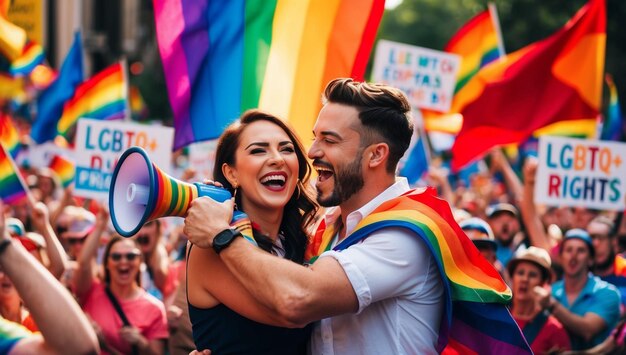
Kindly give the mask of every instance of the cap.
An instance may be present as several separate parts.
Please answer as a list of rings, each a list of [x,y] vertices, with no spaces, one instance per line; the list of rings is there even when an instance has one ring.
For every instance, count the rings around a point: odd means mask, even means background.
[[[477,247],[487,247],[496,250],[497,246],[492,229],[487,222],[481,219],[476,217],[472,217],[461,222],[459,225],[463,231],[465,231],[468,236]]]
[[[518,215],[518,211],[517,209],[514,205],[507,203],[498,203],[487,208],[486,213],[486,214],[488,218],[492,218],[501,213],[509,213],[515,217],[519,216]]]
[[[67,206],[63,212],[63,218],[67,226],[67,230],[61,234],[61,237],[66,238],[83,238],[93,230],[95,226],[95,222],[96,218],[94,214],[83,208],[72,206]]]
[[[595,251],[590,235],[586,231],[582,229],[577,228],[575,229],[571,229],[566,232],[560,247],[560,251],[562,251],[564,245],[568,240],[573,239],[577,239],[582,240],[586,244],[589,249],[591,256],[594,257]]]
[[[522,249],[515,253],[513,257],[507,265],[507,270],[512,277],[516,266],[522,261],[526,261],[531,262],[538,266],[541,270],[543,274],[545,280],[550,280],[552,275],[551,263],[551,259],[549,254],[546,250],[533,246],[531,246],[526,249]]]
[[[25,229],[23,223],[19,219],[12,217],[8,218],[7,218],[5,223],[7,231],[13,236],[24,236],[25,232]]]
[[[20,241],[23,246],[24,246],[26,250],[31,251],[36,250],[40,248],[45,248],[46,244],[44,237],[40,234],[35,232],[28,232],[21,236],[15,236],[14,238]]]

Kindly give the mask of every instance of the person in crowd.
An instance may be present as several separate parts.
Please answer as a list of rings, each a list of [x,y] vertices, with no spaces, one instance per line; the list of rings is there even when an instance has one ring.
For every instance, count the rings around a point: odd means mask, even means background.
[[[459,225],[487,261],[489,261],[500,274],[505,282],[510,285],[510,278],[508,272],[501,263],[497,260],[496,253],[498,245],[495,240],[493,232],[488,223],[481,219],[476,217],[472,217],[464,220],[459,223]]]
[[[232,217],[233,201],[218,203],[209,199],[198,199],[193,201],[185,222],[185,233],[194,245],[193,250],[204,250],[222,261],[245,288],[282,324],[297,328],[317,320],[311,339],[310,352],[316,354],[415,353],[436,354],[438,336],[444,305],[444,287],[434,257],[423,240],[404,228],[387,227],[372,233],[365,239],[341,251],[327,251],[309,267],[290,262],[263,252],[232,232],[227,221]],[[324,92],[324,103],[313,130],[315,138],[308,153],[319,176],[316,182],[317,200],[323,206],[340,206],[331,216],[338,217],[333,221],[327,216],[324,222],[330,247],[335,247],[353,232],[356,225],[383,203],[410,190],[406,179],[395,177],[396,165],[410,144],[413,129],[409,115],[411,109],[405,96],[398,90],[387,86],[355,82],[351,79],[335,79],[329,83]],[[254,174],[255,181],[264,181],[265,176]],[[216,279],[203,276],[209,284]],[[230,299],[238,292],[229,292]]]
[[[560,253],[563,270],[563,279],[556,282],[552,285],[552,292],[542,295],[539,301],[541,306],[553,315],[564,325],[570,336],[573,350],[582,350],[590,348],[603,342],[615,327],[618,322],[620,314],[620,294],[616,287],[604,281],[590,273],[593,263],[595,251],[592,239],[586,231],[581,229],[573,229],[566,232],[560,248]]]
[[[617,254],[617,239],[614,233],[615,226],[613,220],[602,215],[595,218],[588,224],[586,229],[592,239],[595,253],[593,272],[595,275],[617,287],[621,294],[622,305],[626,305],[626,259],[624,256]]]
[[[486,212],[487,220],[493,231],[497,247],[496,255],[502,266],[507,264],[520,245],[516,237],[520,231],[520,224],[518,218],[519,213],[516,207],[508,203],[499,203],[489,207]]]
[[[19,325],[0,317],[0,353],[7,354],[95,354],[99,352],[97,337],[87,318],[66,289],[16,241],[5,232],[4,215],[1,211],[5,208],[0,204],[0,267],[3,273],[12,279],[14,287],[30,311],[30,315],[38,325],[39,332],[32,333]]]
[[[569,336],[561,323],[553,316],[543,310],[538,303],[537,292],[541,295],[550,292],[544,288],[551,283],[552,274],[551,267],[551,260],[548,252],[540,248],[531,246],[527,249],[521,250],[516,253],[507,266],[512,281],[513,301],[511,307],[511,313],[523,332],[534,353],[539,354],[550,354],[571,349]]]
[[[140,247],[143,257],[144,262],[141,268],[141,283],[143,288],[149,293],[162,301],[174,291],[173,281],[168,277],[171,264],[163,239],[163,228],[162,223],[159,219],[150,221],[143,226],[135,236],[137,243]]]
[[[164,354],[168,335],[167,321],[163,304],[140,287],[139,270],[142,255],[135,239],[122,237],[118,235],[112,237],[106,245],[103,260],[104,275],[101,280],[97,275],[95,256],[108,220],[108,214],[103,207],[97,217],[94,228],[87,237],[78,259],[78,267],[74,274],[74,291],[85,312],[91,317],[99,334],[100,344],[104,351],[111,354],[126,354],[137,353]]]
[[[278,117],[256,110],[251,110],[244,113],[238,121],[228,127],[221,136],[217,146],[214,173],[215,181],[230,191],[235,197],[237,208],[246,213],[252,222],[254,239],[264,253],[274,253],[293,263],[302,264],[311,226],[317,207],[307,189],[311,168],[307,162],[303,147],[293,131]],[[292,329],[261,324],[257,322],[276,323],[274,314],[267,307],[256,306],[255,295],[247,291],[225,266],[215,251],[191,246],[187,261],[187,296],[189,303],[189,314],[193,327],[193,338],[198,349],[208,348],[217,353],[304,354],[310,335],[310,328]],[[203,220],[202,224],[211,223]]]

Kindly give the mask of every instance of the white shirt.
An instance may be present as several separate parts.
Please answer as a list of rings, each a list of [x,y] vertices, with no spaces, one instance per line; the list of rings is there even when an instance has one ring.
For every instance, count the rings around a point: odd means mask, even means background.
[[[365,240],[340,252],[330,251],[324,253],[319,257],[333,257],[340,263],[349,279],[358,298],[359,308],[356,314],[346,314],[321,320],[314,328],[309,349],[314,354],[435,354],[442,312],[444,306],[443,285],[433,256],[421,238],[402,228],[386,228],[373,233]],[[351,213],[346,220],[346,235],[350,234],[358,223],[382,203],[396,197],[410,189],[406,179],[400,178],[396,183],[358,210]]]

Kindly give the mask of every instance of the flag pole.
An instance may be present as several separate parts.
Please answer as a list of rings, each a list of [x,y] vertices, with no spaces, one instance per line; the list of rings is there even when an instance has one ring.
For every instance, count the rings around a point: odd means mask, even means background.
[[[503,58],[506,54],[502,34],[497,9],[495,3],[489,1],[488,5],[488,9],[496,31],[498,46],[499,58]]]
[[[131,121],[130,99],[129,96],[129,82],[128,67],[125,55],[120,61],[122,69],[122,76],[124,84],[124,95],[125,99],[124,118],[125,121]]]

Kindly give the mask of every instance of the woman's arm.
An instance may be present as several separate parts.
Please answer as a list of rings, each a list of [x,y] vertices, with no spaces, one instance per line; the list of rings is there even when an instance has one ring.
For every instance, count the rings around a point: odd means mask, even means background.
[[[109,213],[105,208],[101,208],[96,218],[94,230],[87,236],[80,254],[78,257],[78,267],[74,274],[73,284],[75,293],[80,300],[90,289],[94,280],[94,260],[96,256],[97,250],[100,244],[100,239],[106,227],[108,220]]]
[[[46,252],[51,265],[47,266],[49,270],[56,279],[60,279],[67,268],[68,258],[64,249],[57,237],[50,223],[48,209],[46,205],[41,202],[37,202],[32,207],[33,214],[32,219],[34,226],[43,236],[46,242]]]

